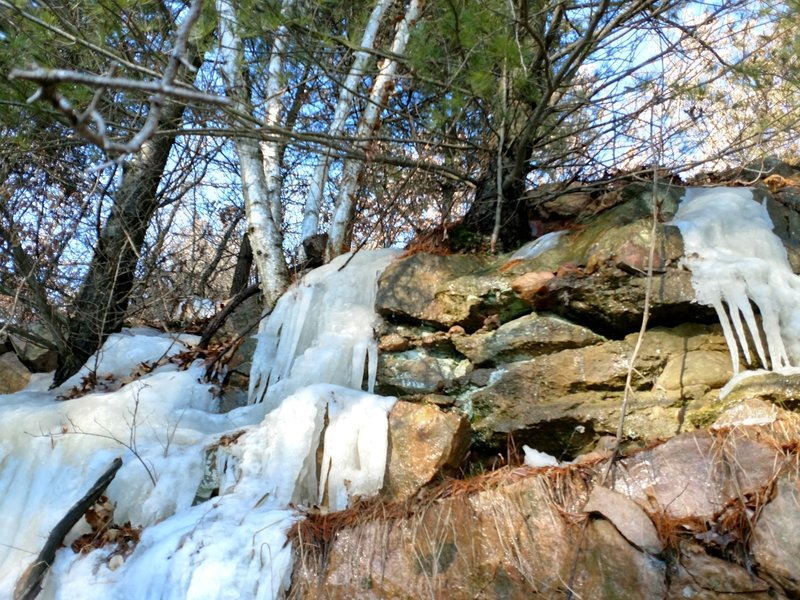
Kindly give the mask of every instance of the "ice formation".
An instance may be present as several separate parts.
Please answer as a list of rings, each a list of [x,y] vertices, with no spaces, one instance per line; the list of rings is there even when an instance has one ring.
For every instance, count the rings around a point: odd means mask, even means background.
[[[523,445],[524,457],[524,464],[531,467],[537,468],[559,466],[559,461],[553,456],[530,447],[526,445]]]
[[[557,247],[562,236],[567,233],[567,230],[560,230],[547,233],[530,242],[527,243],[517,250],[510,258],[508,262],[526,259],[532,259],[537,257],[545,252]]]
[[[384,249],[343,255],[310,273],[294,286],[279,300],[270,316],[261,326],[251,374],[249,396],[251,402],[264,402],[269,409],[296,390],[312,383],[330,383],[361,390],[366,362],[368,370],[368,392],[373,390],[377,366],[377,347],[373,330],[376,320],[373,309],[377,288],[377,277],[397,254],[396,250]]]
[[[691,271],[697,301],[716,309],[732,358],[734,376],[739,372],[739,348],[743,353],[748,364],[753,364],[750,348],[752,344],[763,367],[775,370],[796,365],[800,359],[800,280],[791,269],[786,251],[781,241],[773,232],[773,225],[764,204],[755,201],[749,188],[688,188],[672,222],[680,229],[684,242],[684,263]],[[757,307],[761,318],[760,327],[752,304]]]
[[[114,522],[144,526],[140,542],[124,562],[112,561],[113,545],[78,556],[68,548],[59,551],[46,579],[40,599],[138,599],[277,598],[288,584],[292,563],[291,546],[286,544],[286,532],[300,515],[290,505],[324,504],[333,510],[343,509],[352,497],[375,494],[382,486],[387,454],[387,415],[395,400],[360,391],[366,360],[373,382],[376,362],[373,334],[375,281],[392,255],[391,251],[357,256],[340,271],[347,258],[314,272],[286,296],[262,336],[260,353],[273,361],[259,371],[278,391],[257,387],[266,401],[219,415],[210,386],[201,382],[202,365],[179,371],[175,365],[165,365],[114,392],[96,393],[62,402],[40,384],[16,394],[0,396],[0,486],[7,492],[0,497],[0,598],[10,598],[17,579],[34,559],[49,531],[117,455],[125,462],[106,493],[115,505]],[[112,336],[100,354],[86,364],[97,372],[124,375],[141,362],[184,350],[189,338],[177,339],[142,329]],[[207,469],[208,447],[217,447],[214,461],[219,478],[219,495],[195,505],[195,495]],[[218,444],[223,434],[245,430],[233,443]],[[70,533],[66,544],[89,529],[85,522]],[[317,478],[317,448],[323,447],[321,478]]]

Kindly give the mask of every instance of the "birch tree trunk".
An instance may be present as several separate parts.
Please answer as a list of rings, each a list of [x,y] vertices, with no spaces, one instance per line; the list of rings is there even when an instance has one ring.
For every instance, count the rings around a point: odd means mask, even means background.
[[[260,143],[252,138],[240,136],[235,139],[235,147],[240,165],[240,174],[250,241],[253,251],[253,258],[259,274],[265,306],[271,308],[288,285],[289,273],[283,250],[280,165],[280,148],[276,142]],[[239,22],[231,0],[218,0],[220,49],[219,53],[226,90],[237,112],[250,114],[249,92],[242,73],[244,58]],[[265,125],[277,125],[282,115],[280,76],[288,29],[282,25],[275,33],[269,67],[268,95]],[[294,0],[283,0],[282,12],[290,7]]]
[[[336,200],[329,238],[328,253],[329,259],[350,250],[356,196],[359,180],[366,164],[361,160],[350,159],[345,161],[340,185]],[[380,116],[392,90],[399,62],[392,59],[384,59],[372,86],[367,103],[358,126],[356,136],[359,148],[365,152],[369,150],[369,137],[378,129]],[[411,0],[404,16],[397,26],[390,54],[402,55],[405,51],[411,30],[418,20],[423,0]]]
[[[386,10],[393,4],[394,0],[378,0],[372,11],[364,31],[360,45],[361,49],[356,52],[348,74],[340,89],[334,114],[328,129],[328,135],[332,138],[338,137],[342,132],[347,118],[350,113],[355,95],[356,87],[365,75],[366,67],[372,58],[375,39]],[[307,240],[318,232],[319,219],[324,189],[331,160],[331,152],[326,152],[320,159],[320,163],[316,166],[304,207],[301,235],[301,241]],[[301,243],[299,252],[303,252]]]

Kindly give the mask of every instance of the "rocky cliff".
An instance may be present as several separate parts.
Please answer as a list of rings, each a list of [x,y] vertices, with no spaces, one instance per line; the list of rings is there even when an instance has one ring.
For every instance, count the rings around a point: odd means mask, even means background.
[[[800,598],[800,416],[800,375],[764,372],[729,385],[733,372],[729,349],[714,310],[696,303],[690,272],[682,265],[683,240],[671,222],[682,194],[681,187],[633,183],[596,193],[576,192],[549,199],[538,209],[554,219],[545,229],[568,228],[516,256],[410,254],[393,261],[379,279],[375,310],[380,314],[377,392],[399,397],[389,416],[389,450],[383,489],[377,498],[354,499],[352,507],[338,513],[308,506],[292,531],[295,559],[290,598],[521,598]],[[757,185],[755,193],[765,204],[796,273],[800,267],[800,189]],[[53,356],[13,338],[0,341],[0,394],[25,386],[31,371],[48,371]],[[647,331],[638,334],[646,310],[649,317]]]
[[[395,261],[380,277],[376,308],[381,316],[378,391],[401,398],[390,416],[390,458],[383,496],[332,515],[312,513],[295,531],[297,558],[291,596],[299,598],[727,598],[791,598],[800,595],[800,486],[797,455],[800,421],[796,413],[800,376],[767,373],[745,380],[720,399],[720,391],[732,377],[731,356],[713,310],[695,303],[690,274],[680,263],[684,248],[679,231],[669,224],[682,192],[679,187],[630,185],[593,200],[603,210],[577,219],[554,247],[533,258],[416,254]],[[800,264],[795,242],[800,224],[797,191],[789,187],[774,191],[758,188],[794,265]],[[650,247],[655,247],[649,304],[650,321],[631,366],[645,305]],[[608,466],[628,386],[621,460]],[[554,457],[557,466],[525,466],[524,446]],[[584,211],[589,198],[564,197],[550,208],[562,215],[575,205]],[[659,221],[652,236],[652,198],[658,203]]]

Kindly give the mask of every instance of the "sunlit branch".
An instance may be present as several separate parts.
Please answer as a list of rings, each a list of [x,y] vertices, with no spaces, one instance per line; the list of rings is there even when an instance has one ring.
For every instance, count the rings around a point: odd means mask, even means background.
[[[189,34],[201,11],[203,0],[194,0],[176,35],[175,43],[168,62],[160,81],[156,82],[140,82],[109,76],[99,76],[68,70],[49,70],[37,68],[29,70],[12,70],[9,79],[22,79],[34,82],[40,86],[29,102],[43,100],[48,102],[65,117],[78,134],[110,155],[122,156],[138,152],[146,141],[156,133],[162,109],[168,98],[217,104],[227,104],[227,99],[178,87],[174,83],[182,65],[193,71],[194,67],[187,60],[187,47]],[[109,138],[106,121],[96,107],[105,89],[118,89],[151,92],[145,125],[126,142],[118,142]],[[63,83],[77,83],[96,88],[96,92],[89,106],[83,111],[76,110],[67,98],[58,91],[57,86]]]

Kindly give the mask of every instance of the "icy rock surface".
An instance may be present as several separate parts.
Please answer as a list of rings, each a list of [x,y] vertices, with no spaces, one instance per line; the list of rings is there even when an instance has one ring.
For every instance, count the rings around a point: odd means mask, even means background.
[[[692,271],[692,281],[698,303],[713,306],[719,317],[732,358],[734,376],[739,372],[739,348],[749,364],[755,363],[751,353],[751,343],[762,366],[774,370],[788,368],[800,361],[800,279],[792,272],[783,243],[772,231],[773,225],[764,205],[755,201],[749,188],[688,188],[673,221],[680,230],[684,240],[685,252],[684,264]],[[760,328],[752,305],[757,307],[761,317]]]
[[[557,247],[562,236],[568,232],[566,229],[547,233],[524,245],[513,254],[509,259],[509,263],[516,260],[531,259],[535,258],[548,251]]]

